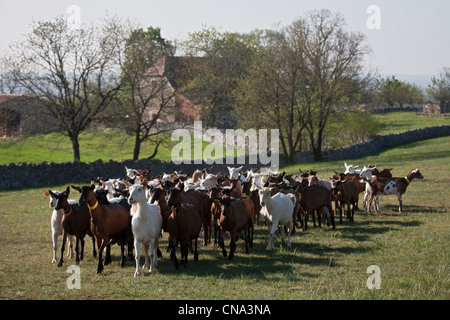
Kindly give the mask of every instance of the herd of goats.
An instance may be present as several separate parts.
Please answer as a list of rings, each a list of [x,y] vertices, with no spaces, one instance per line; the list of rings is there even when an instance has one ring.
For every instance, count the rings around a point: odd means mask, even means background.
[[[101,273],[105,265],[111,263],[110,246],[116,243],[121,247],[121,267],[125,262],[125,245],[128,245],[128,256],[131,261],[134,247],[136,266],[135,276],[140,276],[140,246],[143,245],[145,254],[145,266],[151,273],[156,272],[158,257],[162,256],[157,244],[163,232],[168,234],[170,257],[178,270],[180,264],[188,267],[188,253],[193,251],[194,259],[198,261],[197,241],[201,233],[205,247],[211,242],[212,224],[214,228],[214,244],[220,246],[223,256],[232,259],[236,248],[236,241],[240,238],[244,239],[246,254],[253,245],[254,225],[263,222],[269,227],[269,237],[266,250],[272,250],[274,233],[279,229],[282,242],[287,234],[287,247],[291,246],[290,237],[292,230],[297,227],[307,230],[308,216],[312,216],[316,228],[316,212],[319,228],[324,221],[335,230],[335,215],[342,222],[343,212],[347,205],[346,216],[349,221],[354,222],[354,212],[357,208],[359,194],[364,192],[363,205],[369,213],[373,201],[376,214],[379,214],[379,195],[397,194],[399,202],[399,211],[402,212],[402,196],[413,179],[424,179],[419,169],[412,170],[405,178],[393,178],[390,169],[378,170],[376,165],[365,166],[362,170],[345,162],[345,173],[336,173],[328,179],[320,179],[315,171],[301,172],[297,175],[275,172],[267,168],[254,169],[244,172],[241,167],[235,168],[228,167],[228,174],[212,174],[210,169],[196,170],[192,176],[176,172],[151,176],[148,170],[138,170],[126,168],[126,178],[114,179],[100,178],[92,179],[91,184],[79,187],[72,186],[79,194],[79,200],[69,200],[71,187],[62,192],[41,190],[45,195],[50,197],[50,207],[54,209],[52,216],[53,262],[56,262],[58,236],[63,235],[58,267],[63,266],[63,255],[67,240],[69,258],[73,255],[73,237],[75,237],[76,263],[83,259],[85,234],[91,236],[93,241],[93,255],[98,258],[97,273]],[[224,242],[224,235],[227,231],[230,237],[230,250],[228,255]],[[180,246],[180,263],[177,258],[176,250]],[[105,260],[101,257],[105,249]],[[334,212],[331,203],[335,203]]]

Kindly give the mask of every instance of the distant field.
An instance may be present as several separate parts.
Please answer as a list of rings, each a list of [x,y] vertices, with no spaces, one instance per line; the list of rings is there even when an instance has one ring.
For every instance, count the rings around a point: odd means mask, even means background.
[[[409,130],[435,126],[450,125],[450,116],[442,117],[418,117],[415,112],[390,112],[392,113],[378,114],[374,115],[375,119],[380,123],[380,133],[378,134],[384,135],[403,132]]]
[[[20,162],[31,163],[51,162],[60,163],[73,161],[73,156],[72,145],[69,138],[60,134],[52,133],[52,134],[13,138],[9,139],[0,139],[0,165]],[[100,159],[104,161],[114,160],[116,161],[132,159],[133,155],[134,141],[134,137],[123,133],[119,133],[113,130],[107,131],[89,131],[81,134],[79,139],[81,158],[81,162],[93,162]],[[171,155],[173,147],[182,141],[171,141],[170,135],[167,135],[164,142],[159,146],[157,156],[154,158],[166,161],[172,160]],[[154,145],[150,142],[145,142],[142,145],[139,159],[147,158],[154,153]],[[192,137],[191,150],[191,156],[194,160],[194,139],[202,144],[202,149],[211,144]],[[225,147],[223,153],[225,156]]]
[[[349,161],[360,166],[370,163],[394,169],[393,175],[403,177],[412,169],[419,168],[425,179],[411,182],[404,197],[404,214],[398,214],[398,203],[395,196],[381,198],[382,213],[378,216],[361,211],[355,212],[355,223],[337,223],[335,232],[329,228],[311,228],[306,232],[297,232],[293,237],[291,250],[281,245],[280,238],[276,236],[274,252],[266,252],[268,228],[261,225],[256,228],[255,243],[249,254],[244,254],[244,241],[238,240],[235,258],[231,262],[223,258],[219,249],[211,245],[199,248],[199,262],[191,261],[188,269],[175,270],[165,250],[168,236],[164,235],[160,243],[163,253],[157,274],[144,273],[141,278],[134,278],[134,262],[128,262],[123,270],[118,266],[119,246],[112,247],[113,265],[106,266],[103,274],[95,275],[96,263],[91,254],[92,244],[89,238],[86,242],[85,259],[80,263],[81,277],[81,290],[69,290],[66,285],[68,277],[67,268],[76,261],[66,259],[62,269],[51,263],[50,208],[40,189],[0,192],[0,247],[2,259],[0,265],[0,299],[67,299],[84,300],[123,299],[168,300],[241,299],[245,300],[376,299],[437,299],[448,300],[450,296],[450,171],[450,136],[418,142],[385,151],[373,156]],[[318,176],[325,178],[334,170],[343,170],[343,161],[295,165],[282,169],[298,173],[298,168],[319,170]],[[371,264],[380,267],[381,285],[380,290],[369,290],[366,284],[370,274],[366,271]],[[65,186],[48,186],[48,189],[65,190]]]
[[[59,163],[73,161],[73,154],[70,140],[66,137],[60,134],[52,133],[52,134],[6,139],[0,139],[0,165],[4,164],[24,162],[40,163],[45,161]],[[82,162],[91,162],[101,159],[108,162],[111,159],[116,161],[132,159],[134,143],[134,137],[112,130],[107,131],[94,131],[82,133],[79,140],[80,145],[81,159]],[[450,125],[450,117],[416,117],[415,112],[397,112],[393,113],[374,115],[374,116],[380,124],[380,134],[389,134],[402,132],[408,130],[431,126]],[[166,142],[162,144],[156,157],[158,159],[170,161],[172,149],[178,142],[171,142],[168,134]],[[143,143],[140,155],[140,159],[149,157],[153,152],[154,145],[149,142]],[[203,149],[209,144],[203,141]]]

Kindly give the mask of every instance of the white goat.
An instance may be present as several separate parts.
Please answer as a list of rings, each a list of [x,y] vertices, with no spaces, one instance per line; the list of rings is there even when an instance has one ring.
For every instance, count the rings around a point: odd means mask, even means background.
[[[346,169],[344,173],[345,174],[360,174],[361,172],[361,170],[355,170],[360,166],[356,165],[356,166],[351,165],[347,165],[347,163],[344,163],[344,165]]]
[[[132,206],[130,212],[132,219],[131,223],[134,240],[136,268],[134,276],[136,277],[141,275],[140,270],[140,244],[144,244],[145,256],[145,267],[148,268],[150,273],[156,272],[157,264],[157,257],[156,252],[162,229],[162,216],[160,213],[158,205],[148,203],[144,186],[134,185],[129,188],[129,193],[128,203]]]
[[[53,254],[52,263],[56,263],[56,257],[58,236],[63,235],[63,229],[61,223],[63,215],[63,211],[54,209],[56,205],[56,198],[52,197],[46,190],[41,190],[44,195],[49,197],[49,207],[53,209],[51,220],[52,237],[53,249]],[[73,250],[73,236],[68,235],[67,239],[68,243],[68,251],[67,255],[70,260],[72,258]],[[68,200],[69,204],[77,204],[77,201],[73,200]],[[53,191],[53,193],[58,195],[61,193],[58,191]]]
[[[229,172],[230,178],[231,179],[235,179],[240,177],[240,172],[243,168],[243,166],[236,168],[229,167],[227,166]]]
[[[296,201],[295,195],[289,194],[278,193],[272,197],[271,197],[269,188],[264,188],[259,190],[260,203],[262,207],[268,210],[261,210],[261,215],[264,216],[268,223],[269,231],[269,241],[265,251],[271,251],[273,246],[273,236],[279,225],[287,226],[288,238],[287,246],[291,248],[290,234],[293,227],[293,212]],[[281,239],[284,244],[284,233],[281,231]]]

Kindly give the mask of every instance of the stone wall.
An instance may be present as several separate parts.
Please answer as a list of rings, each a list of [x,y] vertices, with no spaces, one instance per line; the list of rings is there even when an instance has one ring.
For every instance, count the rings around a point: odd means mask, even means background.
[[[156,160],[143,159],[138,161],[129,160],[117,162],[112,160],[105,162],[100,160],[90,163],[63,163],[59,164],[53,163],[29,164],[21,163],[0,166],[0,190],[5,190],[13,188],[38,187],[45,188],[49,186],[71,183],[84,184],[89,184],[92,177],[125,177],[125,167],[136,169],[150,169],[151,174],[169,173],[175,171],[191,174],[196,170],[211,166],[205,163],[199,164],[186,164],[176,165],[171,162]],[[413,130],[402,133],[383,136],[376,136],[362,143],[352,145],[339,149],[324,152],[324,159],[333,161],[340,160],[348,160],[376,154],[384,149],[417,141],[450,135],[450,126],[440,126]],[[296,154],[296,163],[309,163],[315,161],[311,152]],[[213,164],[213,173],[228,173],[227,164]],[[258,165],[245,164],[244,170]],[[248,157],[244,163],[249,163]],[[241,165],[229,165],[235,167]]]

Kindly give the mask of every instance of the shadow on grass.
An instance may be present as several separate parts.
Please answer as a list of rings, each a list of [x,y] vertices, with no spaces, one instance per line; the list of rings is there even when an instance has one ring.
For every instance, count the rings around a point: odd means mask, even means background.
[[[249,248],[249,254],[245,254],[245,242],[241,239],[237,240],[235,256],[231,261],[223,257],[221,249],[211,243],[205,247],[200,240],[198,247],[199,261],[195,261],[192,252],[188,255],[189,266],[185,270],[182,266],[176,270],[166,251],[167,245],[165,236],[159,244],[164,257],[158,261],[159,265],[158,273],[178,277],[192,276],[205,278],[218,279],[286,281],[286,277],[290,278],[295,281],[302,277],[314,278],[319,276],[319,271],[329,267],[329,257],[363,254],[374,250],[371,240],[374,236],[404,228],[419,227],[422,223],[414,220],[410,221],[392,220],[390,215],[400,217],[399,213],[395,212],[382,216],[367,216],[367,213],[359,211],[355,216],[355,223],[345,221],[341,224],[336,222],[336,232],[327,227],[318,228],[305,232],[298,231],[291,239],[293,248],[287,248],[286,244],[282,244],[278,232],[274,238],[274,249],[270,252],[265,251],[268,239],[268,232],[267,227],[260,226],[255,229],[253,248]],[[130,274],[135,267],[134,261],[127,261],[125,268],[130,268]],[[225,238],[225,245],[228,254],[230,241],[228,233]],[[345,241],[345,239],[360,242],[356,245]],[[141,250],[141,267],[144,262],[144,255]],[[149,272],[141,270],[143,276],[150,276]],[[113,261],[118,261],[119,257],[112,256]],[[339,258],[333,265],[339,266]],[[339,237],[332,236],[339,231]],[[310,240],[317,237],[317,242]],[[384,217],[390,220],[379,220]],[[179,260],[179,249],[176,254]],[[324,237],[327,241],[322,241]]]

